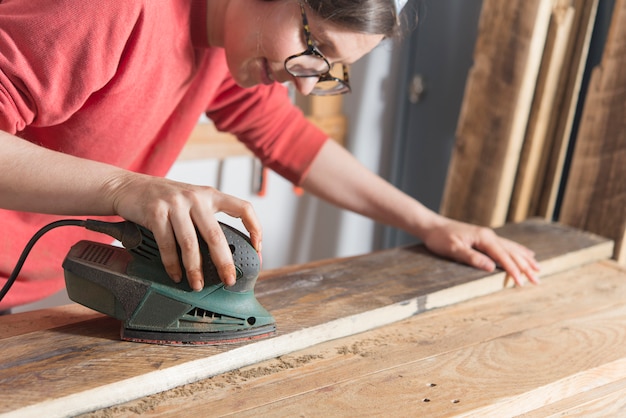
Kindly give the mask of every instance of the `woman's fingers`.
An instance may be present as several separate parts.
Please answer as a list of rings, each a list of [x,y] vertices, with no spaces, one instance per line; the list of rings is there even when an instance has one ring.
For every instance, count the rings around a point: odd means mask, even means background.
[[[236,271],[231,250],[222,230],[218,222],[211,212],[203,211],[200,206],[195,206],[191,212],[191,216],[203,239],[206,241],[210,251],[211,260],[216,267],[219,275],[223,283],[229,286],[235,284],[236,278]],[[216,192],[214,199],[214,205],[222,212],[232,217],[241,219],[244,226],[249,233],[251,242],[254,248],[260,253],[262,230],[260,223],[253,209],[252,205],[248,202],[220,192]]]
[[[181,261],[186,273],[187,279],[191,288],[196,291],[202,290],[204,286],[204,279],[202,267],[203,263],[202,256],[195,227],[187,211],[175,211],[170,214],[169,220],[171,223],[178,246],[180,249],[180,260],[177,253],[175,256],[180,266]]]
[[[161,259],[165,269],[169,276],[177,283],[181,282],[183,275],[177,249],[177,242],[173,230],[169,221],[166,217],[164,221],[154,222],[144,225],[151,230],[157,243]]]
[[[517,243],[498,236],[494,231],[487,228],[449,220],[430,232],[425,243],[433,251],[439,254],[487,271],[493,271],[497,265],[505,270],[518,286],[524,285],[524,275],[531,283],[538,284],[539,280],[538,276],[539,266],[534,257],[534,253],[527,248]]]
[[[260,253],[262,244],[262,228],[257,216],[251,203],[225,194],[221,194],[220,205],[220,211],[234,218],[240,218],[250,237],[250,240],[254,248]]]
[[[204,287],[203,262],[207,260],[208,254],[201,254],[198,238],[206,240],[212,262],[216,267],[221,280],[225,285],[234,285],[236,278],[236,272],[230,248],[215,214],[221,212],[240,219],[249,232],[253,246],[260,252],[262,233],[260,223],[250,203],[232,196],[222,193],[212,187],[196,186],[161,178],[141,175],[134,175],[115,191],[113,198],[115,211],[124,218],[143,225],[152,231],[157,242],[163,263],[168,274],[174,281],[179,282],[183,276],[183,268],[191,287],[195,290],[200,290]]]
[[[474,244],[475,248],[484,253],[494,260],[514,281],[517,286],[524,286],[524,275],[528,281],[534,284],[539,284],[539,280],[536,273],[539,271],[539,266],[534,260],[534,254],[527,248],[519,244],[504,238],[500,237],[490,229],[486,228],[482,228],[479,235],[479,240]]]

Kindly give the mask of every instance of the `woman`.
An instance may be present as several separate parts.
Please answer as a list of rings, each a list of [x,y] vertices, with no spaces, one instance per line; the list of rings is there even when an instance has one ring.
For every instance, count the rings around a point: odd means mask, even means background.
[[[208,244],[223,283],[232,284],[236,278],[232,257],[214,215],[219,211],[242,220],[256,249],[261,252],[262,229],[250,203],[210,188],[179,183],[162,178],[176,158],[199,116],[205,111],[220,130],[233,132],[269,167],[306,190],[337,205],[407,231],[422,239],[433,252],[491,271],[497,262],[521,285],[523,275],[535,283],[538,267],[529,249],[495,235],[493,231],[446,219],[432,212],[360,165],[351,155],[309,123],[290,102],[281,83],[290,82],[303,94],[339,94],[350,90],[347,75],[335,78],[327,73],[332,63],[352,64],[398,30],[400,2],[393,0],[274,0],[152,0],[89,2],[78,0],[7,0],[0,2],[0,154],[0,229],[4,238],[0,255],[0,277],[7,278],[26,241],[42,226],[61,216],[120,216],[153,230],[167,270],[174,281],[181,281],[184,269],[190,284],[196,291],[204,286],[194,225]],[[0,309],[38,300],[63,287],[60,262],[71,244],[87,237],[85,231],[67,229],[48,233],[37,246],[42,249],[26,266]],[[176,251],[176,242],[182,249],[182,267]]]

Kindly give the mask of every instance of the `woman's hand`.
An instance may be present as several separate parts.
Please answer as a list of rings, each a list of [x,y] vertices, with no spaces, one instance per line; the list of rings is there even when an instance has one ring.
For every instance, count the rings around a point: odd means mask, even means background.
[[[532,251],[522,245],[497,235],[492,229],[468,224],[441,217],[422,237],[424,243],[431,251],[445,257],[456,260],[487,271],[492,271],[498,266],[504,269],[509,276],[513,278],[516,285],[523,286],[523,275],[533,284],[539,284],[538,273],[540,269]]]
[[[182,261],[190,286],[199,292],[203,287],[202,260],[197,238],[196,228],[209,247],[211,258],[223,283],[227,285],[235,285],[236,271],[231,251],[214,213],[223,212],[235,218],[240,218],[248,231],[253,246],[260,253],[261,247],[262,230],[251,203],[223,193],[211,187],[196,186],[161,178],[127,172],[108,181],[106,189],[113,205],[114,212],[125,219],[138,223],[152,231],[157,242],[163,263],[168,274],[176,283],[182,280],[182,270],[177,250],[177,242],[182,252]]]

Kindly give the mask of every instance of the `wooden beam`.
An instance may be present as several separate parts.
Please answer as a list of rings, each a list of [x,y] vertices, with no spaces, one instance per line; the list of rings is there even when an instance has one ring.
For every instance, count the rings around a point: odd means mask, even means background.
[[[564,71],[560,76],[556,102],[554,104],[555,109],[546,134],[546,146],[539,165],[538,178],[542,179],[534,189],[529,211],[530,216],[539,216],[549,220],[554,219],[554,212],[562,178],[565,159],[571,136],[574,118],[577,106],[592,33],[597,12],[598,0],[574,0],[573,5],[575,12],[572,34],[569,40],[564,66]]]
[[[600,65],[593,70],[586,98],[562,205],[560,220],[564,223],[609,237],[616,242],[614,257],[619,263],[626,264],[626,54],[626,0],[616,0],[608,36]]]
[[[552,9],[552,0],[519,0],[503,2],[498,0],[486,0],[483,4],[474,56],[474,65],[470,71],[460,116],[455,147],[453,151],[440,212],[447,216],[472,223],[490,226],[502,225],[506,221],[506,217],[529,115]]]
[[[401,320],[422,312],[502,290],[505,276],[503,272],[490,274],[432,256],[422,245],[392,249],[346,259],[322,261],[265,273],[255,289],[258,299],[277,319],[278,331],[275,337],[246,344],[211,347],[173,347],[119,342],[119,321],[82,309],[82,313],[73,311],[64,325],[58,318],[68,312],[53,310],[15,314],[25,324],[38,323],[40,329],[17,325],[14,318],[9,326],[0,316],[0,351],[4,355],[0,370],[0,413],[9,412],[26,416],[61,416],[74,415],[156,393],[331,340],[365,331]],[[501,235],[527,245],[536,252],[545,276],[608,257],[612,252],[612,242],[598,236],[538,220],[532,220],[519,224],[510,224],[498,230]]]
[[[533,193],[543,181],[542,155],[546,154],[551,144],[547,137],[550,122],[556,115],[555,103],[559,100],[557,95],[560,77],[570,69],[564,67],[564,61],[573,23],[575,12],[572,0],[558,0],[554,5],[535,94],[533,101],[527,130],[523,145],[508,214],[508,222],[519,222],[528,218],[531,210],[531,204]]]

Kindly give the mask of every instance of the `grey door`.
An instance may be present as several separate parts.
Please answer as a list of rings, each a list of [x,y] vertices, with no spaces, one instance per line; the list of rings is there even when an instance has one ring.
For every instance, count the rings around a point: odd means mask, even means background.
[[[402,55],[400,75],[403,80],[398,96],[398,110],[390,170],[390,181],[398,187],[434,210],[438,212],[444,186],[467,75],[471,65],[482,0],[420,0],[410,2],[408,7],[415,7],[419,17],[417,27],[405,41],[401,51]],[[382,236],[384,248],[416,242],[416,238],[394,228],[384,228]]]

